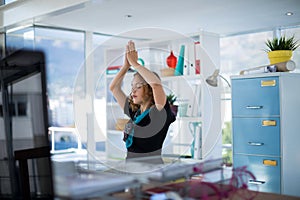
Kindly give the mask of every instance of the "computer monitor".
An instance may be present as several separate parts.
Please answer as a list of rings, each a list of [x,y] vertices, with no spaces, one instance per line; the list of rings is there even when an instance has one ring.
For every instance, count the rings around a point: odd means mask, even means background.
[[[50,155],[50,148],[48,136],[48,115],[47,92],[46,81],[45,58],[44,53],[40,51],[22,50],[17,50],[1,59],[0,68],[0,82],[1,86],[0,91],[1,96],[0,103],[0,169],[4,171],[0,174],[0,192],[2,197],[10,196],[14,199],[20,198],[27,199],[33,196],[42,196],[48,199],[53,199],[53,194],[52,171]],[[9,174],[8,179],[1,174]]]

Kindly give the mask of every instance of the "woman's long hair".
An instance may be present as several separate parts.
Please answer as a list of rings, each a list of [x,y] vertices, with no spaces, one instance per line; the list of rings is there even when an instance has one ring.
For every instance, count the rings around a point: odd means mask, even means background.
[[[150,98],[151,104],[150,102],[150,107],[155,104],[154,99],[152,87],[150,86],[138,72],[137,71],[134,75],[135,78],[135,76],[139,76],[139,77],[142,81],[146,83],[143,87],[144,93],[145,95],[143,99],[146,100]],[[134,112],[138,110],[140,107],[140,105],[136,104],[133,103],[133,100],[131,94],[129,96],[129,103],[131,108]],[[153,72],[156,76],[160,79],[159,75],[157,73]]]

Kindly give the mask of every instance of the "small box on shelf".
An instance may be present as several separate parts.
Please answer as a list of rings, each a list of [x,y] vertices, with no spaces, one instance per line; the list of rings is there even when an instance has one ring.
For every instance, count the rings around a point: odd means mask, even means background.
[[[164,68],[160,70],[162,78],[163,77],[170,76],[174,76],[174,73],[175,69],[173,68]]]
[[[117,130],[123,131],[126,124],[129,120],[129,119],[122,118],[118,118],[116,123],[115,128]]]

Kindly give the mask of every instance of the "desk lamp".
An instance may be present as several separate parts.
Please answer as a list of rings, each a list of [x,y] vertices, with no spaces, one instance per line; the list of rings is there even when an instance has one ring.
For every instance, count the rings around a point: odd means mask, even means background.
[[[224,80],[228,85],[230,87],[231,87],[230,83],[221,75],[219,74],[220,70],[218,69],[216,69],[213,74],[206,79],[206,81],[210,86],[217,87],[218,85],[218,76]]]

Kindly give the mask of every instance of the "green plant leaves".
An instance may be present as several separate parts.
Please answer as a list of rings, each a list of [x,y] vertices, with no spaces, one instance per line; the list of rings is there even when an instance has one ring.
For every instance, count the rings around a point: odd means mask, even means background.
[[[295,50],[299,47],[298,40],[295,40],[295,37],[293,36],[289,38],[285,37],[287,36],[283,36],[279,38],[276,38],[278,37],[272,39],[268,39],[265,43],[267,47],[268,48],[264,50],[267,52],[278,50],[290,50],[294,51]]]
[[[172,93],[172,94],[167,95],[167,100],[168,100],[170,105],[171,105],[176,101],[177,97],[176,98],[175,94]]]

